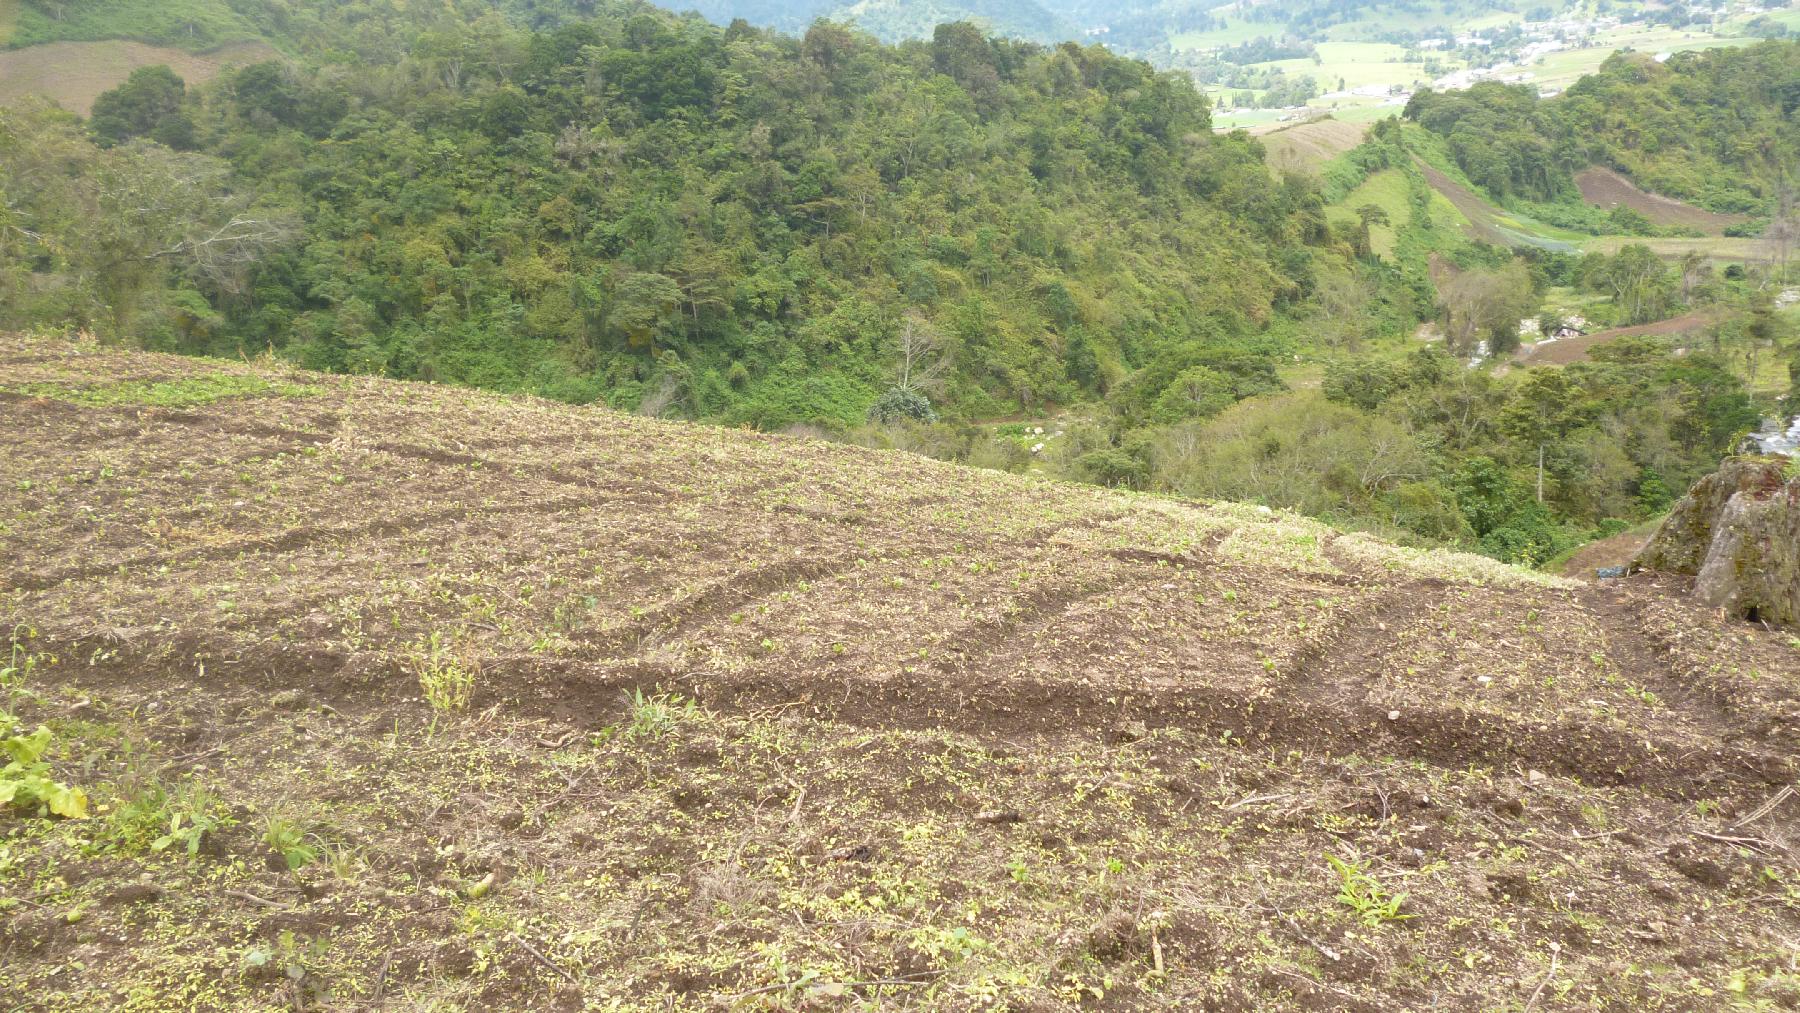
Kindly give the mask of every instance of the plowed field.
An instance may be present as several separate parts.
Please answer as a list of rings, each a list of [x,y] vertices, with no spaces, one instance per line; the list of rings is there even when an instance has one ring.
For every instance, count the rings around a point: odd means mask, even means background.
[[[1800,653],[1792,636],[1696,609],[1667,578],[1586,584],[1391,545],[1255,506],[1179,502],[972,470],[908,456],[455,390],[12,338],[0,340],[0,623],[12,636],[0,721],[52,731],[46,773],[91,799],[85,821],[0,807],[0,1007],[36,1009],[1709,1009],[1800,1000],[1794,777]]]

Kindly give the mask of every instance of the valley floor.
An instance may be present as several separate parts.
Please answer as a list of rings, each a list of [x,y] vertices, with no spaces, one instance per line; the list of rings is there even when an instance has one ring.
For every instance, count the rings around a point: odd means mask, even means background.
[[[665,422],[459,390],[0,338],[0,623],[15,641],[0,710],[52,730],[51,771],[92,798],[87,821],[0,812],[0,1006],[32,1008],[543,1008],[1691,1009],[1800,1002],[1794,779],[1800,639],[1697,609],[1665,578],[1586,583],[1510,569],[1481,558],[1404,550],[1283,513],[1106,492],[835,445]]]

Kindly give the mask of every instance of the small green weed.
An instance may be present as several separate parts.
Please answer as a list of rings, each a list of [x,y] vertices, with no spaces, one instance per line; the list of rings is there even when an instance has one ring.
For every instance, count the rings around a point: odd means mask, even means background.
[[[290,930],[285,930],[278,934],[274,947],[258,946],[246,951],[243,958],[244,972],[253,975],[274,970],[291,982],[298,983],[307,977],[310,964],[317,964],[325,957],[330,944],[324,939],[303,939]]]
[[[957,926],[951,929],[933,925],[916,928],[909,934],[908,947],[935,963],[955,964],[989,947],[987,942],[974,934],[965,926]]]
[[[1401,913],[1400,909],[1407,897],[1406,893],[1390,895],[1361,864],[1347,862],[1329,853],[1324,856],[1340,879],[1339,902],[1353,909],[1364,924],[1370,927],[1377,927],[1387,922],[1405,920],[1416,916],[1409,913]]]
[[[427,702],[436,712],[464,710],[469,704],[479,671],[479,664],[466,654],[457,652],[440,631],[434,631],[414,648],[412,664]]]
[[[641,690],[634,690],[628,695],[629,720],[618,734],[628,740],[660,739],[672,731],[677,724],[692,717],[697,711],[696,702],[676,694],[661,694],[647,697]]]
[[[4,665],[0,663],[0,687],[9,690],[22,688],[29,679],[39,662],[39,657],[26,651],[24,645],[17,639],[21,632],[16,630],[10,648],[10,654]]]
[[[190,782],[169,799],[168,806],[173,811],[168,824],[169,830],[150,844],[150,851],[160,852],[181,844],[191,861],[196,859],[205,836],[236,824],[236,820],[223,812],[222,799],[202,786]]]
[[[327,843],[321,842],[318,847],[318,853],[331,873],[339,880],[346,883],[354,884],[360,881],[365,865],[360,849],[344,843]]]
[[[25,644],[37,634],[31,627],[19,626],[14,628],[9,639],[7,656],[0,663],[0,691],[8,701],[16,700],[20,695],[30,695],[26,687],[39,667],[56,663],[53,656],[30,651]]]
[[[122,800],[106,817],[106,828],[97,838],[96,843],[100,849],[127,852],[147,851],[168,825],[170,797],[165,787],[161,783],[153,781]]]

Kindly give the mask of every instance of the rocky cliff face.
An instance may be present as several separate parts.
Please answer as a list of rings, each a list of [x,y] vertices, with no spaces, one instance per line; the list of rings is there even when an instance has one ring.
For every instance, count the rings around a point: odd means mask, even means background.
[[[1800,478],[1788,479],[1786,457],[1749,456],[1730,459],[1717,472],[1703,479],[1680,501],[1635,561],[1640,568],[1694,575],[1696,598],[1740,616],[1789,625],[1800,625]]]

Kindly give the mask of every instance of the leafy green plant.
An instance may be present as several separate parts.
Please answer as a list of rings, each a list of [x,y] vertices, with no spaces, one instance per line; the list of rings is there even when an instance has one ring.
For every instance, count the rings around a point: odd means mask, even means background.
[[[153,781],[123,797],[106,817],[106,827],[95,842],[101,849],[130,852],[146,851],[168,825],[170,794],[160,782]]]
[[[1408,896],[1405,892],[1391,895],[1361,864],[1347,862],[1329,853],[1324,856],[1340,879],[1339,902],[1351,908],[1365,925],[1375,928],[1386,922],[1410,919],[1416,915],[1399,911]]]
[[[435,630],[416,646],[412,658],[412,664],[427,702],[436,711],[445,712],[465,709],[470,701],[480,666],[464,653],[458,652],[440,632]]]
[[[8,654],[0,666],[0,693],[4,693],[6,699],[11,700],[26,692],[26,686],[39,666],[55,662],[52,656],[36,653],[27,649],[25,642],[35,635],[35,630],[24,626],[14,627],[9,639]]]
[[[71,819],[85,819],[88,815],[88,798],[80,788],[68,786],[50,778],[48,764],[41,759],[54,737],[48,727],[42,726],[29,735],[16,734],[0,740],[0,751],[11,759],[0,771],[0,805],[37,809],[38,815],[53,815]],[[0,714],[0,727],[10,726],[13,722],[9,715]]]
[[[243,962],[245,973],[253,975],[276,971],[291,982],[299,983],[308,976],[308,963],[316,963],[324,957],[330,945],[323,939],[303,939],[290,930],[285,930],[278,934],[274,947],[262,946],[253,947],[244,953]]]
[[[223,813],[221,801],[216,795],[203,787],[190,783],[169,800],[174,811],[170,817],[168,831],[151,843],[150,850],[160,852],[180,844],[191,860],[196,859],[203,840],[207,835],[236,824],[236,820]]]
[[[308,842],[308,836],[298,824],[288,818],[277,816],[268,816],[264,822],[263,842],[282,857],[290,871],[296,871],[317,860],[321,854],[319,848]]]

